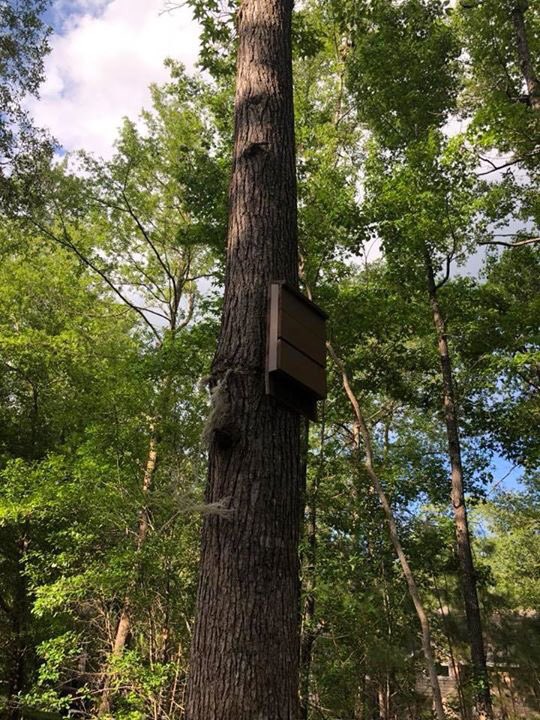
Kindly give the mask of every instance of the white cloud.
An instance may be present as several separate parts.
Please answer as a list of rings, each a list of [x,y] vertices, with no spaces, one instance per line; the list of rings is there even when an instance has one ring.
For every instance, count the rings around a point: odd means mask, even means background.
[[[30,101],[30,109],[37,125],[48,128],[66,150],[84,149],[107,157],[111,155],[114,143],[123,115],[135,119],[142,107],[149,104],[149,83],[166,81],[168,74],[162,63],[167,56],[183,62],[188,70],[193,70],[199,47],[199,28],[192,18],[190,10],[184,6],[170,13],[163,13],[164,0],[111,0],[104,7],[94,0],[78,4],[79,13],[64,18],[62,35],[53,36],[51,52],[46,61],[46,79],[41,88],[39,101]],[[88,9],[81,13],[82,6]]]

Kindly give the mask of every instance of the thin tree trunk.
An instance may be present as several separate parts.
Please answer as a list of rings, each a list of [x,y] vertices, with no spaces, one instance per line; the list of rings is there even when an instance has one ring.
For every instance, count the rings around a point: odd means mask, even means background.
[[[501,708],[501,720],[508,720],[508,713],[506,707],[505,699],[504,694],[504,690],[502,689],[501,682],[500,673],[496,670],[495,675],[496,681],[499,699],[499,701]]]
[[[510,669],[505,677],[505,683],[509,689],[512,707],[512,713],[514,718],[517,717],[517,711],[515,699],[513,679]],[[510,665],[509,663],[509,669]]]
[[[131,630],[131,605],[138,578],[138,570],[136,569],[132,580],[126,592],[116,630],[110,657],[108,661],[97,713],[98,718],[109,714],[112,692],[112,684],[114,673],[110,666],[122,656]],[[158,441],[154,425],[151,430],[148,453],[144,470],[142,487],[143,497],[147,497],[151,489],[158,458]],[[145,503],[140,511],[137,530],[136,553],[139,554],[147,537],[149,526],[149,512]]]
[[[26,576],[24,571],[25,559],[28,546],[28,539],[25,532],[17,541],[15,554],[17,570],[18,570],[14,586],[14,594],[12,606],[10,610],[10,617],[13,641],[10,651],[10,663],[8,677],[6,712],[7,720],[19,720],[22,716],[22,709],[20,705],[19,697],[27,688],[27,676],[28,656],[30,649],[27,634],[28,617],[30,609]]]
[[[531,59],[527,35],[525,23],[524,13],[528,6],[527,0],[517,0],[516,4],[512,11],[512,21],[514,26],[516,45],[520,66],[527,88],[529,104],[536,111],[540,112],[540,82],[534,70],[533,64]]]
[[[463,695],[463,690],[459,671],[459,667],[455,657],[454,648],[451,636],[451,630],[448,621],[449,616],[443,605],[440,590],[437,583],[435,571],[431,569],[435,591],[441,615],[443,630],[448,643],[449,655],[453,672],[456,682],[460,711],[461,720],[467,720],[467,715],[465,701]]]
[[[363,441],[365,457],[364,464],[367,473],[379,498],[380,502],[385,514],[392,544],[397,555],[405,578],[410,596],[414,605],[421,628],[422,646],[424,656],[432,693],[433,703],[438,720],[444,720],[445,716],[432,648],[431,633],[428,617],[423,606],[415,579],[401,544],[393,512],[374,466],[374,459],[370,434],[362,413],[359,402],[352,389],[345,369],[343,364],[329,342],[327,346],[332,357],[342,375],[343,386],[354,412],[356,429],[355,434],[355,441],[358,447],[361,435]]]
[[[458,658],[456,661],[456,675],[458,682],[458,688],[460,689],[460,693],[463,700],[463,712],[464,710],[463,720],[471,720],[471,707],[466,701],[465,695],[466,679],[462,664],[460,663]],[[446,595],[449,599],[450,593],[447,575],[443,574]]]
[[[314,644],[316,637],[316,632],[314,626],[315,612],[314,578],[316,550],[317,515],[314,496],[307,508],[307,523],[306,536],[308,564],[304,586],[305,595],[303,612],[300,657],[300,675],[301,685],[300,689],[301,703],[301,720],[308,720],[311,671]]]
[[[354,715],[353,720],[366,720],[366,689],[367,683],[365,674],[363,674],[361,682],[357,689],[354,708]]]
[[[459,430],[452,367],[447,338],[445,321],[440,308],[431,257],[426,247],[424,255],[428,292],[434,325],[436,330],[443,385],[443,399],[444,413],[448,443],[448,451],[451,469],[451,497],[455,524],[457,548],[471,654],[472,672],[476,696],[476,712],[478,719],[493,718],[480,611],[465,501]]]
[[[388,590],[388,585],[385,572],[384,561],[381,560],[380,566],[380,570],[382,582],[382,591],[384,612],[387,626],[387,636],[389,646],[392,646],[392,621],[390,600]],[[380,686],[384,688],[385,710],[387,720],[390,720],[392,713],[392,694],[391,690],[393,678],[386,668],[384,682]]]
[[[300,678],[301,716],[302,720],[307,720],[309,712],[309,704],[312,660],[314,644],[318,633],[315,627],[315,616],[316,600],[315,595],[317,552],[317,515],[318,489],[324,467],[325,457],[324,453],[326,428],[325,421],[325,412],[323,408],[320,429],[319,461],[317,470],[314,475],[312,485],[308,492],[308,502],[306,508],[306,514],[307,520],[305,533],[306,545],[304,578],[303,579],[304,607],[302,623],[300,658]]]
[[[292,90],[291,30],[292,0],[242,0],[237,18],[238,42],[233,170],[230,191],[229,228],[224,304],[218,347],[212,369],[213,409],[208,422],[209,468],[206,498],[208,503],[222,502],[230,509],[229,516],[208,515],[203,524],[199,588],[186,701],[186,720],[297,720],[299,713],[299,614],[298,542],[302,517],[303,485],[299,415],[265,395],[264,378],[268,287],[271,281],[281,279],[297,288],[298,274],[295,165]]]
[[[379,714],[379,720],[389,720],[386,692],[386,683],[380,683],[377,691]]]

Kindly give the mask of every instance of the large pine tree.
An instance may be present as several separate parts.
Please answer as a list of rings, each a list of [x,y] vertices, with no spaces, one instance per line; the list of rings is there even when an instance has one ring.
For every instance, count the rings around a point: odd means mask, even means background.
[[[209,450],[208,503],[219,503],[224,509],[207,517],[203,530],[201,567],[186,713],[188,720],[251,720],[258,718],[289,720],[298,717],[298,643],[299,589],[297,552],[303,492],[299,415],[266,396],[264,380],[268,286],[272,280],[284,280],[296,287],[298,278],[296,195],[291,56],[291,0],[243,0],[237,15],[238,47],[235,106],[234,154],[230,196],[226,281],[221,331],[212,369],[213,408],[208,425]]]

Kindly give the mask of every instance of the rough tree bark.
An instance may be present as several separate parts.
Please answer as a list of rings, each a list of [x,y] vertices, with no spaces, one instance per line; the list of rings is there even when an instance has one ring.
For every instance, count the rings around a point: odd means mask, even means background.
[[[528,7],[528,0],[518,0],[512,11],[512,20],[514,27],[517,52],[520,66],[527,87],[528,97],[528,102],[533,109],[540,113],[540,81],[535,72],[531,58],[526,30],[524,14]]]
[[[366,423],[358,400],[351,387],[344,365],[338,357],[331,344],[327,343],[328,349],[342,376],[343,387],[353,409],[355,420],[355,445],[359,447],[361,437],[363,442],[365,455],[364,466],[378,496],[385,515],[392,544],[395,552],[398,557],[411,599],[414,605],[421,629],[422,648],[431,688],[433,703],[438,720],[445,720],[445,715],[432,647],[431,633],[429,620],[421,599],[413,573],[403,549],[392,509],[375,468],[373,451],[370,432]]]
[[[481,616],[478,598],[476,580],[464,493],[464,486],[459,427],[452,368],[446,330],[446,323],[440,307],[431,257],[426,247],[424,258],[427,286],[433,321],[436,331],[443,386],[443,403],[451,473],[451,496],[456,534],[456,540],[471,656],[473,682],[476,696],[476,714],[479,720],[492,719],[493,715],[483,636]]]
[[[186,701],[186,720],[297,720],[299,713],[298,692],[299,616],[298,542],[302,511],[303,479],[299,415],[265,396],[264,377],[268,286],[272,280],[284,280],[297,288],[298,274],[295,163],[292,88],[291,35],[292,0],[242,0],[237,18],[238,40],[233,168],[231,181],[225,294],[220,334],[211,377],[213,409],[208,420],[209,462],[207,503],[221,502],[229,508],[229,514],[208,515],[203,524],[199,588]]]

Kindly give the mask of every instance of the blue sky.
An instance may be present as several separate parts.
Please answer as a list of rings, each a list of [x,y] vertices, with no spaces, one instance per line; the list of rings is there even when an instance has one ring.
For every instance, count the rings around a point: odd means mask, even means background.
[[[84,149],[106,157],[111,155],[118,128],[124,115],[136,119],[142,107],[149,104],[149,84],[167,80],[167,72],[162,63],[166,57],[172,57],[184,63],[189,70],[193,70],[197,59],[199,29],[187,7],[181,7],[173,12],[164,12],[165,0],[54,0],[46,16],[55,30],[51,38],[51,52],[46,59],[46,79],[40,90],[40,100],[29,100],[29,108],[37,125],[48,128],[66,150]]]
[[[490,486],[486,489],[490,499],[499,492],[504,491],[519,490],[523,488],[521,480],[523,473],[523,468],[515,465],[499,455],[493,456],[493,475],[494,479]]]
[[[85,14],[89,14],[93,16],[98,16],[105,8],[109,4],[110,0],[55,0],[44,14],[44,18],[49,25],[53,28],[54,33],[63,34],[68,28],[71,23],[79,17]]]

